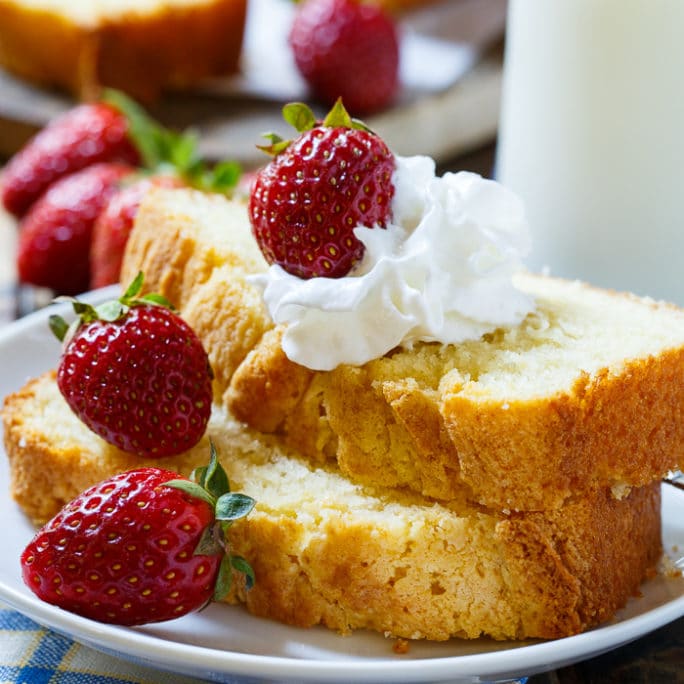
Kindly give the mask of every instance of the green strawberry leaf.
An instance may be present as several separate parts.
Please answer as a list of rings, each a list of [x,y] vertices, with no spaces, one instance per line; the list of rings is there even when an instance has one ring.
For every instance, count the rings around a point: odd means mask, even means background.
[[[253,569],[247,560],[240,556],[231,556],[230,561],[233,568],[245,576],[246,584],[246,588],[249,590],[255,585],[255,574]]]
[[[191,481],[195,482],[204,488],[206,483],[207,466],[199,466],[192,470],[190,477]]]
[[[242,170],[239,164],[233,161],[224,161],[217,164],[213,169],[210,177],[211,181],[211,185],[206,189],[216,192],[224,192],[236,186],[242,174]]]
[[[87,323],[91,322],[99,318],[97,309],[90,304],[73,298],[72,303],[74,312],[78,315],[82,322]]]
[[[129,134],[141,155],[143,166],[149,171],[156,174],[173,174],[178,176],[191,186],[204,191],[229,194],[236,185],[242,172],[237,162],[223,162],[214,169],[209,169],[198,152],[199,134],[191,129],[179,132],[164,127],[150,117],[137,103],[121,92],[113,89],[105,89],[102,100],[117,108],[126,116],[129,124]],[[231,169],[229,174],[225,169],[228,164]]]
[[[191,130],[187,130],[183,134],[179,134],[171,132],[168,133],[166,139],[168,158],[175,167],[183,174],[193,167],[199,161],[198,148],[199,137],[197,133]]]
[[[298,102],[285,104],[282,110],[283,118],[300,133],[313,129],[317,124],[316,116],[309,106],[304,103]]]
[[[374,131],[361,120],[360,119],[352,118],[352,128],[365,131],[374,135],[378,134]]]
[[[95,308],[95,319],[110,322],[116,321],[127,313],[130,308],[119,300],[112,300],[103,303]]]
[[[272,156],[275,156],[285,150],[293,141],[284,139],[275,133],[267,133],[261,136],[271,141],[271,145],[258,145],[255,147]]]
[[[251,496],[236,492],[229,492],[222,495],[218,500],[216,504],[215,514],[217,519],[224,522],[232,522],[247,516],[251,512],[255,505],[255,501]]]
[[[227,553],[221,561],[214,591],[214,601],[223,601],[229,592],[232,586],[233,574],[233,569],[230,557]]]
[[[59,341],[64,341],[66,335],[69,328],[69,324],[59,315],[54,314],[49,317],[48,325],[50,329]]]
[[[213,509],[216,504],[216,499],[205,489],[197,483],[183,479],[172,479],[165,483],[165,486],[174,488],[184,492],[194,497],[206,501]]]
[[[204,529],[200,539],[194,551],[194,555],[202,555],[209,556],[216,555],[223,552],[223,548],[220,542],[216,537],[214,526],[209,526]]]
[[[122,92],[114,89],[105,89],[101,99],[105,102],[112,105],[125,115],[129,123],[129,134],[140,153],[144,166],[149,169],[156,169],[162,157],[161,152],[163,146],[161,142],[163,135],[163,129],[146,112],[140,105]]]
[[[151,304],[162,306],[173,311],[176,310],[174,306],[167,298],[160,294],[156,293],[148,293],[141,297],[139,297],[143,285],[144,277],[142,271],[138,273],[121,297],[116,301],[125,308],[136,305]],[[112,319],[103,319],[107,321]]]
[[[144,280],[144,276],[142,271],[139,271],[133,280],[128,286],[120,299],[129,300],[134,298],[141,292]]]
[[[160,294],[156,293],[148,293],[142,297],[134,299],[132,303],[153,304],[167,308],[173,311],[177,311],[174,306],[167,298]]]
[[[336,127],[353,128],[353,121],[342,103],[342,99],[338,98],[329,112],[326,116],[322,124],[327,127]]]
[[[218,460],[217,451],[212,439],[210,442],[210,461],[204,477],[203,487],[214,497],[219,500],[225,495],[230,492],[230,484],[226,472]],[[217,514],[217,519],[220,519]]]

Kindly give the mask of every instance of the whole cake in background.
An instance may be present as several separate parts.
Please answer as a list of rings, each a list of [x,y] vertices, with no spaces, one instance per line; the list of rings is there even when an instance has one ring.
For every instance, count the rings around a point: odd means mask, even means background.
[[[65,2],[58,0],[23,2],[19,0],[0,0],[0,64],[13,73],[39,85],[59,87],[82,99],[89,99],[99,94],[103,86],[117,88],[145,101],[155,99],[163,90],[188,88],[203,78],[234,73],[238,69],[246,15],[246,0],[113,0]]]

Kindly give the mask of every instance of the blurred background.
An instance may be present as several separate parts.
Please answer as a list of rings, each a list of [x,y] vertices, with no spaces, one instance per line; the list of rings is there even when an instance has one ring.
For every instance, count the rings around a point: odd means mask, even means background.
[[[108,63],[92,66],[92,56],[78,34],[71,49],[69,36],[55,36],[55,26],[61,24],[59,0],[46,0],[47,12],[13,13],[19,3],[0,0],[0,89],[0,166],[50,121],[81,101],[96,98],[99,85],[128,89],[157,121],[176,130],[192,129],[198,137],[200,153],[209,161],[236,160],[248,171],[265,162],[267,156],[255,147],[263,142],[263,133],[271,131],[290,136],[280,112],[284,102],[304,100],[319,114],[328,110],[314,95],[297,68],[287,37],[296,5],[290,0],[249,0],[236,70],[224,75],[194,76],[182,86],[165,86],[157,64],[161,56],[141,51],[136,63],[135,51],[140,48],[138,36],[103,35],[100,53],[112,53]],[[400,37],[400,85],[390,104],[362,117],[398,154],[427,154],[435,159],[440,171],[465,169],[492,176],[501,96],[506,0],[369,0],[380,2],[394,21]],[[0,230],[0,275],[3,297],[0,306],[0,318],[8,321],[48,302],[53,293],[16,284],[14,220],[0,213],[0,222],[10,225],[10,230]],[[197,51],[205,52],[203,45],[194,45],[195,54],[181,51],[180,58],[200,63]],[[240,4],[244,0],[216,0],[217,4]],[[175,54],[168,57],[169,70],[177,67]],[[120,64],[120,72],[112,72],[110,62]],[[172,28],[181,34],[189,30],[182,25]],[[225,16],[222,20],[233,24],[241,20]],[[160,89],[140,87],[154,81]],[[74,20],[75,24],[93,20],[88,17]]]
[[[362,0],[382,7],[395,23],[400,40],[399,86],[390,100],[361,116],[399,155],[424,154],[435,158],[439,171],[468,170],[495,177],[520,195],[526,204],[534,245],[527,264],[531,269],[684,304],[684,283],[680,243],[684,209],[678,169],[684,150],[684,102],[679,81],[684,67],[684,4],[679,0],[602,0],[558,0],[552,3],[514,0]],[[66,23],[59,8],[76,6],[56,0],[26,3],[0,0],[0,165],[18,151],[35,132],[80,101],[93,99],[104,85],[127,90],[161,123],[179,131],[191,128],[197,135],[200,153],[209,161],[236,160],[247,171],[266,161],[258,146],[265,131],[289,136],[280,107],[287,101],[306,100],[319,115],[327,110],[301,69],[288,39],[297,5],[291,0],[210,0],[220,14],[201,16],[194,1],[173,3],[191,8],[184,14],[132,21],[130,17],[156,11],[157,1],[108,0],[101,5],[82,3]],[[0,270],[6,290],[12,280],[13,231],[0,231]],[[92,7],[105,7],[112,14],[103,27],[93,28]],[[18,314],[35,305],[20,298]],[[3,305],[0,316],[13,315]]]
[[[503,40],[507,0],[405,0],[398,8],[396,0],[384,0],[391,8],[401,34],[401,88],[389,106],[364,118],[399,154],[428,154],[445,165],[463,153],[491,144],[496,133],[500,100]],[[181,129],[191,126],[200,134],[202,151],[209,157],[236,159],[248,166],[261,163],[262,155],[255,147],[264,131],[283,129],[279,108],[284,102],[305,99],[317,106],[298,71],[286,38],[296,5],[289,0],[249,0],[238,73],[204,78],[185,87],[182,92],[165,92],[146,103],[151,114],[162,122]],[[16,70],[6,68],[0,71],[0,158],[10,156],[39,128],[75,103],[79,93],[69,94],[18,76]],[[67,86],[85,95],[83,83]],[[59,75],[46,76],[44,70],[40,78],[60,79]]]

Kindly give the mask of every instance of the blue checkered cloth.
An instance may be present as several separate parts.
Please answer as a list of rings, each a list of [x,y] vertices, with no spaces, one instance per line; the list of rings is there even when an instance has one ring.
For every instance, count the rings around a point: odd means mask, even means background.
[[[46,629],[27,617],[0,604],[0,684],[170,684],[199,684],[201,680],[158,671],[118,659],[77,643],[69,638]],[[230,677],[231,684],[237,684],[242,680]],[[515,680],[515,684],[525,684],[526,678]]]
[[[0,684],[170,684],[194,684],[202,680],[174,675],[141,666],[101,653],[45,628],[23,615],[0,604]]]

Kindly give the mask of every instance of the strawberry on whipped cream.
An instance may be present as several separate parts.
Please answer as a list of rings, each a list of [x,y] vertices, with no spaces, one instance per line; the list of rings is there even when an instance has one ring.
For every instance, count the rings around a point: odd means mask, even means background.
[[[518,324],[535,306],[532,298],[515,287],[512,279],[530,248],[530,238],[522,203],[515,194],[497,183],[470,172],[447,173],[436,177],[434,160],[421,156],[405,158],[397,156],[394,177],[395,194],[392,204],[392,220],[386,229],[357,226],[353,233],[366,246],[363,259],[346,277],[301,279],[275,265],[251,280],[263,288],[264,299],[274,323],[286,325],[282,346],[290,360],[315,370],[330,370],[341,364],[359,365],[379,357],[398,346],[410,347],[417,341],[454,344],[478,337],[499,327]]]

